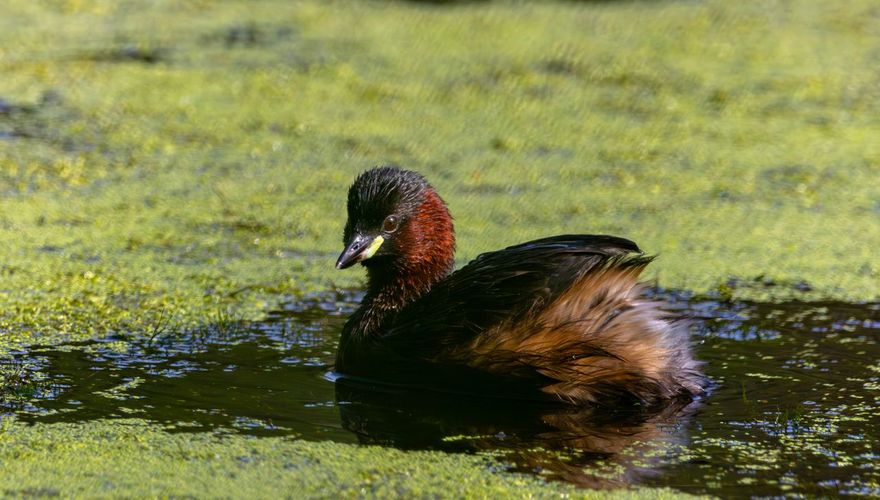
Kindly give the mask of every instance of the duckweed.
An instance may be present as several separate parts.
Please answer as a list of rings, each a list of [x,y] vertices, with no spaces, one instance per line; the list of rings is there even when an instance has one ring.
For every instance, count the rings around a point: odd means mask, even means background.
[[[558,232],[614,233],[630,237],[660,257],[646,277],[662,285],[732,298],[876,298],[880,273],[874,250],[880,243],[877,172],[879,97],[872,67],[878,39],[869,27],[878,15],[869,1],[850,3],[845,10],[818,0],[797,5],[730,2],[488,3],[436,5],[402,2],[112,2],[107,0],[43,3],[7,1],[0,28],[0,236],[3,345],[146,331],[164,322],[192,326],[220,308],[254,319],[283,296],[360,283],[360,273],[332,269],[344,218],[344,190],[357,172],[374,164],[396,162],[424,172],[447,199],[458,221],[460,263],[495,247]]]
[[[644,490],[633,492],[586,493],[564,484],[546,483],[537,478],[506,472],[483,457],[432,452],[408,452],[376,447],[361,447],[330,442],[315,443],[279,438],[251,438],[240,436],[197,433],[170,433],[140,420],[128,419],[81,424],[23,425],[7,419],[0,433],[0,482],[4,496],[61,496],[100,495],[150,497],[175,496],[253,498],[276,497],[280,491],[299,498],[422,497],[496,497],[500,495],[511,498],[672,498],[681,496],[669,490]]]
[[[663,288],[684,289],[725,302],[839,299],[867,301],[880,297],[880,203],[880,102],[876,74],[879,12],[872,2],[722,2],[356,2],[73,0],[54,2],[5,1],[0,18],[0,351],[8,362],[23,346],[103,339],[124,352],[129,341],[221,331],[311,293],[360,286],[361,272],[335,272],[346,188],[359,170],[390,161],[421,171],[436,185],[456,216],[460,265],[485,250],[555,233],[587,232],[625,235],[659,257],[645,277]],[[0,443],[2,491],[8,495],[170,495],[272,492],[293,485],[317,497],[337,485],[347,496],[461,494],[577,495],[569,488],[515,475],[497,474],[479,458],[210,434],[168,434],[141,421],[24,425],[8,419]],[[845,455],[809,437],[870,415],[878,381],[866,376],[858,381],[864,394],[845,395],[839,414],[826,420],[794,408],[754,418],[789,439],[782,452],[749,445],[729,456],[773,472],[797,450],[836,458],[841,468],[876,460],[876,449]],[[49,396],[62,389],[43,376],[39,364],[2,365],[3,402]],[[740,389],[746,410],[762,403],[756,385],[778,382],[776,375],[751,371]],[[824,488],[876,494],[878,478],[866,473],[859,479],[829,479]],[[768,329],[715,331],[717,339],[774,342],[781,334]],[[822,370],[808,341],[792,362],[798,370]],[[111,400],[139,388],[133,379],[104,391]],[[696,446],[738,450],[738,443],[706,440]],[[766,484],[766,477],[737,476],[737,484]],[[744,357],[717,361],[721,370],[747,362]],[[871,342],[842,335],[841,346]],[[797,488],[790,477],[779,477],[780,488]],[[75,474],[68,467],[74,458],[83,465]]]

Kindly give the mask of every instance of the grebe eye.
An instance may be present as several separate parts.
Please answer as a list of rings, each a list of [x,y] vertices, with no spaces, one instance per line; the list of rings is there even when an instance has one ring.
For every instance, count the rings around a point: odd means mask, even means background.
[[[394,215],[389,215],[384,221],[382,227],[383,232],[391,233],[397,230],[399,225],[399,221],[398,217]]]

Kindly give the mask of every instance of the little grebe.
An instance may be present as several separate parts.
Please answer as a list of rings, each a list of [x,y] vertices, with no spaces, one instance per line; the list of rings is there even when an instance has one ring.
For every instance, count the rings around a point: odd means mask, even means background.
[[[486,393],[500,397],[559,400],[575,404],[593,404],[628,399],[650,406],[667,399],[701,395],[706,384],[698,362],[693,358],[686,325],[669,317],[655,302],[642,298],[637,276],[653,258],[643,255],[635,243],[622,238],[598,235],[563,235],[536,240],[482,255],[453,273],[455,240],[452,219],[443,200],[419,173],[391,167],[378,167],[360,174],[348,191],[348,218],[344,231],[345,248],[335,265],[340,270],[359,262],[368,270],[368,289],[358,310],[350,318],[342,331],[335,370],[344,376],[465,393]]]

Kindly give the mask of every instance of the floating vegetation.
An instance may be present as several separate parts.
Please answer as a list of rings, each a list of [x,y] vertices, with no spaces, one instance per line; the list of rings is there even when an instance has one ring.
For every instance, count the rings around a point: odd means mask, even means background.
[[[479,472],[470,481],[492,480],[511,469],[588,486],[664,483],[686,491],[738,495],[743,487],[760,495],[877,495],[878,305],[817,300],[875,301],[880,294],[878,158],[877,1],[789,2],[450,2],[81,0],[58,2],[6,0],[0,22],[0,356],[0,405],[16,422],[0,439],[6,482],[0,494],[15,496],[235,496],[226,471],[271,490],[305,470],[352,495],[428,496],[459,491],[459,469],[438,466],[425,455],[327,443],[326,439],[474,453]],[[324,378],[351,297],[332,297],[303,308],[297,298],[318,290],[359,286],[362,275],[333,269],[344,212],[344,188],[357,172],[382,162],[397,162],[436,179],[463,230],[458,241],[462,263],[484,251],[550,234],[581,232],[620,234],[661,256],[650,276],[659,285],[707,295],[711,301],[673,295],[673,305],[701,319],[700,352],[719,387],[700,407],[676,409],[676,415],[596,415],[488,409],[461,412],[459,403],[338,388]],[[276,447],[292,436],[327,453],[266,463],[243,449]],[[460,496],[532,495],[512,478],[505,488]],[[175,475],[202,480],[162,488],[148,481]],[[229,460],[221,474],[210,468],[215,454]],[[441,488],[424,486],[436,476],[453,477]],[[306,490],[323,497],[338,493],[318,486]],[[289,299],[288,312],[265,314]],[[410,474],[424,479],[414,486],[400,478]],[[65,487],[68,480],[104,490]],[[201,430],[227,438],[208,440]]]

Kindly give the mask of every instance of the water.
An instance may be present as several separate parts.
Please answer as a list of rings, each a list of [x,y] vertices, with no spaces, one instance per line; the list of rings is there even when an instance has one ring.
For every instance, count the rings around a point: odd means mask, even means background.
[[[208,430],[259,435],[292,435],[305,439],[377,444],[404,448],[492,454],[516,470],[590,487],[614,487],[632,484],[673,487],[686,492],[722,495],[880,495],[880,330],[880,304],[812,303],[724,303],[665,293],[671,308],[699,319],[694,332],[698,355],[717,386],[706,400],[650,414],[536,406],[337,384],[329,376],[339,331],[358,298],[345,293],[294,303],[258,322],[247,323],[225,320],[199,331],[140,339],[33,348],[4,361],[8,382],[0,406],[22,420],[48,422],[137,417],[153,421],[175,432]]]

